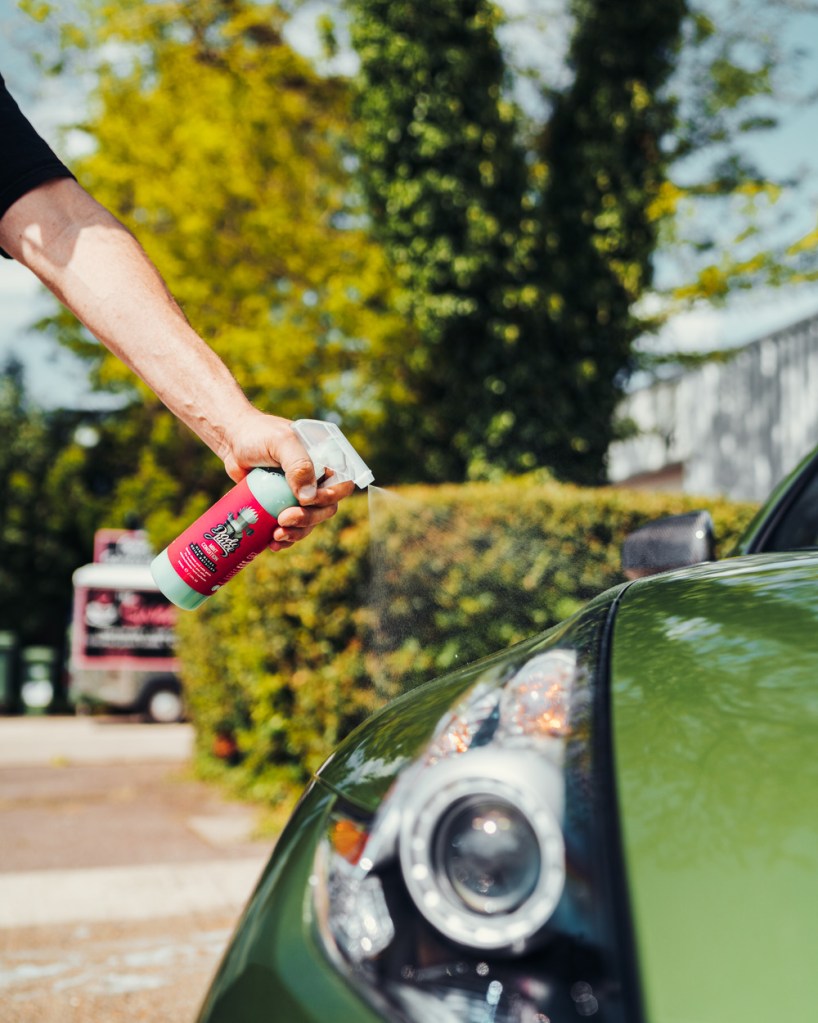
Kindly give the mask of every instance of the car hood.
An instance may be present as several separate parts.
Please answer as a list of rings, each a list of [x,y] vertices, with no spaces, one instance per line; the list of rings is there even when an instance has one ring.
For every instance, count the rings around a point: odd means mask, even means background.
[[[613,633],[611,675],[614,755],[624,852],[647,1019],[651,1023],[723,1023],[734,1020],[799,1018],[818,998],[814,953],[818,946],[818,634],[818,555],[801,554],[741,558],[636,582],[623,594]]]

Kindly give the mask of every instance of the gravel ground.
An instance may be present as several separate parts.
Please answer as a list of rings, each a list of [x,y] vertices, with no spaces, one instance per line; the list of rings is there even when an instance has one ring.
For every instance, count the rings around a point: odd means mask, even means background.
[[[4,1023],[182,1023],[193,1022],[235,922],[233,916],[200,916],[120,924],[75,925],[0,931],[0,1017]]]
[[[190,777],[188,740],[180,728],[118,723],[112,728],[77,720],[0,719],[0,938],[0,1023],[193,1023],[233,928],[272,847],[272,839],[256,837],[257,813],[252,807],[226,800],[219,791]]]
[[[253,840],[254,814],[246,805],[226,801],[216,789],[192,779],[186,764],[161,763],[32,765],[0,768],[0,872],[200,861],[237,858],[262,853],[266,843]]]

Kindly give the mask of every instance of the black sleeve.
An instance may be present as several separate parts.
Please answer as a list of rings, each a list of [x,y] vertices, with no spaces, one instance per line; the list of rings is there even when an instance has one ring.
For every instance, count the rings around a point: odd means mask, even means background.
[[[7,90],[3,78],[0,74],[0,218],[13,203],[30,190],[47,181],[57,178],[73,176],[31,125]]]

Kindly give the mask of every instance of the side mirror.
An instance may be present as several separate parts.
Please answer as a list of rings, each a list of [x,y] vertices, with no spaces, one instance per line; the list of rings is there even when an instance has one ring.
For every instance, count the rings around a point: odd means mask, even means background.
[[[712,519],[708,511],[697,511],[664,518],[647,524],[626,537],[622,550],[622,565],[625,575],[631,579],[715,560],[715,545]]]

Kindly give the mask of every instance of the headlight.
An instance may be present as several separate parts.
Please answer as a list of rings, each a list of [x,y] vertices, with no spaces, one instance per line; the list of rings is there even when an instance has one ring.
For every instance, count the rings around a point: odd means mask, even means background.
[[[423,917],[446,939],[476,951],[518,954],[540,936],[562,897],[566,873],[566,854],[561,825],[565,800],[563,768],[566,743],[574,728],[572,706],[575,684],[583,675],[574,650],[557,648],[530,658],[502,681],[494,677],[481,680],[440,724],[422,757],[402,775],[368,830],[342,815],[334,820],[320,866],[329,900],[325,900],[324,931],[347,959],[358,963],[381,955],[395,934],[378,871],[387,864],[398,863],[406,891]],[[582,698],[573,701],[584,709]]]
[[[483,750],[434,765],[418,779],[404,805],[399,840],[399,856],[405,884],[418,909],[439,932],[457,943],[484,950],[522,949],[528,940],[540,931],[559,901],[565,878],[563,838],[557,816],[562,804],[561,780],[553,766],[534,758],[523,766],[519,757],[500,750]]]
[[[470,688],[439,719],[413,720],[416,708],[423,713],[464,677],[456,673],[423,696],[416,707],[409,698],[371,725],[366,753],[354,742],[319,780],[336,798],[325,841],[320,847],[313,878],[315,917],[327,953],[383,1018],[422,1023],[459,1023],[466,1020],[518,1023],[600,1013],[610,1023],[629,1023],[641,1017],[623,960],[631,956],[627,923],[620,930],[622,877],[617,867],[616,822],[612,793],[605,690],[606,640],[612,616],[611,598],[599,600],[560,629],[494,659],[469,674]],[[406,738],[426,727],[427,742],[402,761],[386,752],[394,734],[407,750]],[[373,786],[390,764],[398,764],[391,788],[381,787],[376,813],[362,812]]]

